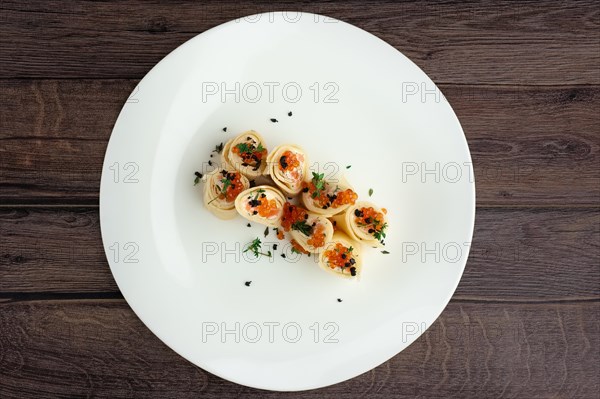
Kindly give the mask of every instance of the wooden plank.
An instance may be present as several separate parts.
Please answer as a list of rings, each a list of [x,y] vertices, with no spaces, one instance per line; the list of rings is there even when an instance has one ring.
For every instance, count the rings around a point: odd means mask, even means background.
[[[534,301],[583,300],[600,297],[600,211],[584,209],[559,210],[481,209],[477,212],[474,240],[466,269],[455,295],[456,299],[468,299],[510,301]],[[0,207],[0,234],[2,238],[0,250],[0,294],[10,297],[14,293],[104,293],[118,291],[111,274],[102,247],[97,210],[70,208],[26,208],[14,210]],[[395,260],[401,262],[401,254],[397,252]]]
[[[470,145],[475,172],[478,205],[579,205],[597,206],[600,202],[600,144],[600,117],[596,111],[600,106],[600,87],[490,87],[446,85],[440,87],[458,115]],[[5,204],[37,204],[42,203],[75,204],[97,204],[100,178],[105,149],[118,113],[138,81],[124,80],[77,81],[69,80],[51,81],[5,80],[0,82],[0,189],[0,201]]]
[[[519,397],[523,398],[560,397],[589,399],[598,396],[600,365],[596,360],[600,354],[599,303],[510,305],[509,304],[451,303],[431,328],[408,348],[387,362],[362,376],[321,390],[294,394],[294,398],[349,397],[359,393],[369,398],[446,398]],[[105,301],[44,301],[0,303],[0,323],[3,332],[0,336],[0,398],[40,397],[84,397],[95,396],[117,398],[133,396],[183,398],[189,397],[218,398],[234,391],[245,397],[289,397],[285,393],[269,392],[243,387],[214,376],[179,357],[149,331],[122,300]]]
[[[156,63],[183,42],[210,28],[230,20],[257,13],[277,10],[304,11],[324,14],[356,25],[382,38],[401,51],[421,67],[436,81],[441,83],[496,84],[600,84],[600,75],[597,70],[600,60],[597,6],[593,0],[578,0],[566,5],[548,0],[515,4],[509,1],[448,2],[443,0],[423,2],[370,1],[366,7],[363,1],[313,3],[305,2],[297,4],[265,1],[241,3],[212,0],[201,2],[150,2],[131,0],[117,3],[80,1],[70,2],[69,7],[58,1],[40,1],[24,2],[4,0],[1,5],[0,46],[0,78],[141,78]]]

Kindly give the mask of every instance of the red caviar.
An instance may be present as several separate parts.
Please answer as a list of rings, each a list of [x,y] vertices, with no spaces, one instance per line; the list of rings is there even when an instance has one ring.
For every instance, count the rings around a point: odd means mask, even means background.
[[[363,207],[355,210],[355,219],[358,225],[368,230],[370,234],[375,234],[382,231],[386,227],[386,223],[384,223],[384,214],[380,212],[377,212],[374,208],[370,207]]]
[[[279,209],[277,205],[277,201],[274,199],[267,200],[266,198],[261,198],[260,203],[255,209],[261,217],[269,218],[278,215]]]
[[[324,232],[325,228],[322,224],[318,224],[314,229],[312,236],[307,240],[308,244],[315,248],[319,248],[325,245],[325,238],[326,236]]]
[[[286,232],[290,230],[293,223],[300,221],[305,220],[308,211],[303,208],[294,205],[288,202],[285,202],[284,207],[283,214],[281,220],[281,226]]]
[[[352,267],[355,263],[355,261],[352,252],[349,248],[338,242],[333,248],[325,251],[324,255],[328,262],[329,267],[333,269],[339,267],[343,269],[348,267]]]
[[[220,194],[220,198],[223,199],[223,198],[228,202],[233,202],[237,197],[244,189],[244,187],[241,180],[241,176],[239,172],[229,172],[223,175],[223,179],[228,179],[231,183],[227,186],[225,194]]]
[[[289,170],[293,170],[299,167],[300,166],[300,162],[297,156],[294,152],[288,150],[283,153],[279,160],[279,166],[282,171]]]
[[[311,181],[302,183],[302,188],[307,189],[315,205],[321,207],[330,207],[337,208],[344,205],[354,205],[359,196],[351,189],[346,189],[328,194],[329,183],[326,183],[326,189],[320,191],[319,195],[315,197],[312,197],[316,190],[316,185]]]
[[[267,153],[266,149],[262,147],[261,143],[258,143],[258,147],[255,140],[249,140],[245,143],[241,143],[236,145],[232,147],[231,151],[241,157],[244,165],[245,163],[248,166],[258,167]]]

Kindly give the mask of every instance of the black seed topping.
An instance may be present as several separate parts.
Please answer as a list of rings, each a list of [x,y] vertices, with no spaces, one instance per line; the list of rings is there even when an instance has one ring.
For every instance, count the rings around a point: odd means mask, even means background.
[[[281,255],[282,258],[286,258],[286,256],[283,252]]]
[[[368,230],[369,235],[370,234],[374,233],[375,230],[371,228],[371,229]]]
[[[338,302],[342,302],[342,299],[338,298],[337,300]]]
[[[259,214],[257,213],[259,212],[255,210],[254,212],[253,210],[253,215]]]
[[[353,258],[352,257],[349,261],[353,266],[356,262],[357,261]]]
[[[245,284],[245,286],[249,287],[251,285],[252,281],[246,281]]]
[[[274,123],[278,122],[278,120],[274,118],[271,118],[270,121]]]
[[[251,224],[249,223],[248,222],[247,227],[251,227]]]
[[[342,254],[341,257],[342,259],[346,259],[347,255],[346,257],[346,254]]]
[[[363,216],[363,212],[358,209],[356,209],[354,213],[356,217],[361,217]]]
[[[290,112],[292,111],[288,112],[288,116],[291,117],[292,116],[292,112]]]
[[[222,129],[224,133],[225,132],[227,131],[227,127],[225,127]]]
[[[278,245],[277,244],[273,244],[273,250],[277,250]]]
[[[310,188],[307,187],[303,188],[302,192],[306,193],[307,191],[308,193],[309,189]]]
[[[309,216],[308,214],[305,214],[304,219],[307,220]]]
[[[209,166],[212,166],[212,161],[209,160],[208,162]]]
[[[285,169],[289,166],[288,165],[286,161],[286,158],[287,157],[284,156],[280,157],[280,158],[279,162],[282,168]]]
[[[196,177],[201,178],[204,176],[200,173],[196,171],[195,173],[194,173]]]
[[[355,267],[352,267],[350,268],[351,276],[356,276],[356,269]]]

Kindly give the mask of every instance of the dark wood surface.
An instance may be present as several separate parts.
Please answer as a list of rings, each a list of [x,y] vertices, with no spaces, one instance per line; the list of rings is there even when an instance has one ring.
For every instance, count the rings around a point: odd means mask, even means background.
[[[600,398],[600,118],[600,8],[594,1],[552,2],[456,2],[448,1],[414,2],[374,1],[277,3],[124,1],[119,3],[78,1],[66,3],[51,1],[21,2],[2,0],[0,10],[0,398],[45,397],[302,397],[499,398]],[[415,61],[442,89],[461,121],[471,149],[477,181],[477,216],[472,249],[465,273],[450,304],[430,330],[407,349],[379,367],[355,379],[320,390],[288,394],[256,390],[231,383],[195,367],[166,347],[137,319],[117,289],[105,259],[99,232],[98,191],[104,153],[115,119],[132,89],[152,66],[182,42],[222,22],[253,13],[282,9],[318,12],[350,22],[381,37]]]

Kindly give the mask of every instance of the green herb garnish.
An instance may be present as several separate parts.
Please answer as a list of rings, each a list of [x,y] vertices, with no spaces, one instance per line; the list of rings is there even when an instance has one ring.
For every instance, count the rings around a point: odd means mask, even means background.
[[[301,220],[303,221],[299,221],[292,223],[291,229],[294,230],[299,231],[306,236],[310,236],[312,234],[313,228],[312,226],[307,224],[305,220]]]
[[[371,197],[373,193],[374,192],[372,188],[370,188],[368,193],[369,197]]]
[[[250,147],[247,143],[240,143],[236,145],[236,147],[239,151],[241,153],[251,153],[252,151]]]
[[[294,247],[292,247],[291,251],[292,253],[296,253],[301,255],[303,254]]]
[[[312,198],[317,198],[321,193],[321,192],[325,187],[324,173],[318,174],[314,172],[312,172],[313,178],[312,177],[312,182],[315,186],[315,190],[312,195]]]
[[[271,257],[272,255],[271,250],[266,253],[261,252],[261,242],[259,238],[257,238],[253,240],[243,252],[251,251],[254,255],[254,256],[258,258],[260,254],[261,255]]]
[[[269,233],[269,227],[267,226],[264,231],[264,236],[267,237]]]
[[[385,230],[388,226],[387,223],[384,223],[379,231],[375,231],[375,232],[373,235],[375,238],[381,242],[386,236]],[[375,226],[379,224],[379,221],[376,220],[374,223]]]
[[[390,254],[390,252],[386,250],[381,251],[382,254]]]
[[[265,192],[265,190],[261,188],[256,191],[256,195],[254,199],[254,201],[257,201],[260,194]]]
[[[346,168],[346,169],[350,169],[351,167],[351,165],[347,165]]]
[[[220,192],[217,196],[207,203],[209,204],[211,203],[222,195],[225,195],[228,187],[232,184],[232,183],[233,182],[226,177],[220,180],[220,182],[224,184],[223,185],[222,187],[217,186],[218,189],[219,187]]]

